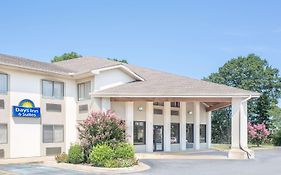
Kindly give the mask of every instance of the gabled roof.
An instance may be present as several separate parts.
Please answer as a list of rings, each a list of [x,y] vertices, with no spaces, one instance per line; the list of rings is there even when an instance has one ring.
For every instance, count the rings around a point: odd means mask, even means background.
[[[54,73],[71,77],[71,76],[81,74],[88,73],[94,70],[99,70],[104,68],[117,66],[120,65],[124,66],[144,80],[145,81],[137,81],[114,87],[96,92],[92,95],[99,97],[208,97],[221,96],[225,97],[242,96],[247,96],[252,95],[254,98],[261,95],[258,93],[241,89],[213,83],[173,74],[132,65],[95,57],[85,57],[53,63],[46,63],[23,58],[0,54],[0,65],[4,65],[46,72]]]

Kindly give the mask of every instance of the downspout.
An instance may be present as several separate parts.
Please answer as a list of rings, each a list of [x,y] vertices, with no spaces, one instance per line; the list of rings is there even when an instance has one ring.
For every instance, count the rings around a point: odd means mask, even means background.
[[[246,153],[249,160],[251,156],[252,156],[250,152],[245,148],[243,146],[241,143],[241,141],[240,141],[242,137],[241,128],[242,127],[241,124],[241,113],[244,109],[243,108],[243,104],[245,103],[252,98],[252,95],[250,95],[250,96],[241,102],[240,107],[240,113],[239,120],[240,118],[239,127],[239,138],[240,136],[239,145],[240,149]],[[248,133],[248,130],[247,131]]]

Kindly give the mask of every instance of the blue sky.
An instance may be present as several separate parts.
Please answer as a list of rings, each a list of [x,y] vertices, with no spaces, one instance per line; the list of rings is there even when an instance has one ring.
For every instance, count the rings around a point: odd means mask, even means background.
[[[262,0],[235,0],[231,1],[220,0],[205,1],[153,0],[86,0],[80,1],[62,0],[34,1],[30,0],[22,1],[8,0],[10,1],[0,1],[0,52],[15,55],[48,61],[54,56],[71,51],[75,51],[83,55],[96,55],[96,56],[127,59],[130,63],[193,77],[200,79],[214,72],[228,60],[234,57],[254,53],[268,60],[270,64],[281,70],[281,1],[277,0],[266,1]]]

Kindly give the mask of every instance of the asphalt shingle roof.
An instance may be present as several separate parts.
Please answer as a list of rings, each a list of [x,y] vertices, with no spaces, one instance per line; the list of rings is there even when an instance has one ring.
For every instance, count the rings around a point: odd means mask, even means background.
[[[261,95],[258,93],[241,89],[213,83],[173,74],[132,65],[128,64],[122,64],[146,80],[133,82],[96,92],[95,95],[100,96],[163,96],[246,96],[250,95],[257,96]],[[56,73],[65,75],[69,75],[70,73],[79,74],[88,72],[92,70],[118,65],[122,63],[101,58],[93,57],[85,57],[53,63],[46,63],[23,58],[0,54],[0,64],[5,65],[29,68],[27,69]]]

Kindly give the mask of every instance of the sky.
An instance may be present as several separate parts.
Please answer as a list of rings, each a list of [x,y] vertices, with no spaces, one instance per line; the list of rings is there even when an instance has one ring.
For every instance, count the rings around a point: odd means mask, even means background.
[[[40,0],[1,0],[0,5],[0,53],[15,55],[48,62],[56,55],[60,55],[66,52],[74,51],[84,55],[126,59],[130,63],[200,79],[214,72],[228,60],[238,56],[246,56],[252,52],[268,60],[270,65],[281,70],[281,0],[227,0],[168,0],[69,0],[50,0],[46,1]]]

